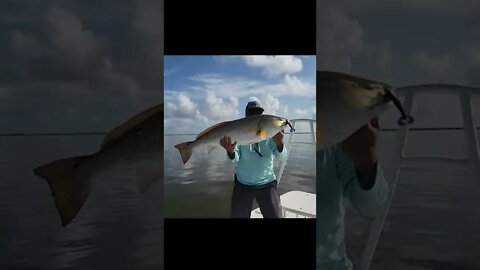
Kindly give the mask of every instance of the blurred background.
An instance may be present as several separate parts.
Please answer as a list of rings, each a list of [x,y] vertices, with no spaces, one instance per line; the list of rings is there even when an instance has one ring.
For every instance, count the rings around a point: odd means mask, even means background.
[[[391,84],[396,87],[413,86],[424,84],[448,84],[462,86],[480,87],[480,19],[480,7],[477,1],[385,1],[317,0],[317,70],[330,70],[348,73]],[[417,163],[414,170],[401,170],[391,207],[383,228],[370,269],[480,269],[479,248],[480,235],[475,231],[480,227],[480,182],[473,170],[456,168],[448,165],[431,165]],[[460,102],[456,92],[452,90],[439,93],[422,93],[415,96],[412,114],[416,120],[409,135],[405,155],[439,155],[463,158],[475,146],[467,143],[463,133],[465,125],[462,118]],[[397,154],[395,146],[398,141],[397,122],[399,114],[395,108],[380,119],[381,132],[378,153],[388,181],[393,182],[398,164],[394,159]],[[358,268],[372,223],[361,218],[347,202],[346,227],[348,252]],[[478,95],[473,95],[471,101],[475,125],[480,127],[480,100]],[[476,169],[480,168],[480,164],[474,164]],[[439,89],[443,87],[429,87]]]
[[[71,1],[0,1],[0,144],[0,269],[163,269],[163,197],[161,184],[154,185],[144,196],[137,193],[133,175],[121,172],[97,179],[88,199],[75,219],[66,228],[62,227],[47,181],[32,174],[34,168],[57,159],[94,153],[99,150],[105,133],[121,124],[131,116],[163,101],[163,1],[146,0],[136,1]]]

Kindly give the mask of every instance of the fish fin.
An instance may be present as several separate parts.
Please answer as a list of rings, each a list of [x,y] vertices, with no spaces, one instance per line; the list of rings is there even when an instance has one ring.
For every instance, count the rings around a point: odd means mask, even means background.
[[[208,145],[207,148],[207,152],[210,153],[216,149],[217,149],[217,146],[215,145]]]
[[[267,134],[266,131],[262,130],[258,130],[257,133],[257,135],[261,137],[262,139],[266,139],[267,138]]]
[[[157,169],[152,169],[141,167],[140,167],[135,170],[135,175],[136,179],[139,189],[140,193],[143,193],[149,189],[149,188],[154,182],[163,180],[163,170]]]
[[[70,158],[58,160],[52,162],[38,167],[33,170],[36,175],[45,179],[47,182],[54,198],[55,204],[63,227],[66,227],[76,216],[84,204],[90,192],[90,179],[86,178],[81,178],[77,171],[78,168],[82,162],[92,156],[79,156]]]
[[[131,117],[127,121],[116,127],[107,134],[103,140],[101,148],[103,149],[115,142],[119,137],[137,127],[158,113],[163,113],[164,103],[162,103],[147,109]]]
[[[183,143],[182,143],[175,145],[175,149],[176,147],[179,151],[184,165],[189,160],[192,154],[192,145],[191,147],[192,142],[185,142]]]
[[[200,137],[209,131],[220,126],[221,126],[228,122],[227,121],[223,121],[209,127],[198,134],[196,138],[199,138]]]

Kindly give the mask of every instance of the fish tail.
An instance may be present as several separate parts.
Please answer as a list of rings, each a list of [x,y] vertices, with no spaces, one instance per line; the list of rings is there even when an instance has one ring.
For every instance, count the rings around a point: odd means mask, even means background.
[[[89,179],[81,178],[77,171],[81,161],[89,158],[91,156],[79,156],[70,158],[58,160],[41,166],[34,169],[34,173],[38,176],[44,178],[47,182],[54,198],[56,207],[62,223],[63,227],[67,226],[74,218],[83,206],[90,191],[90,184]]]
[[[175,145],[175,146],[179,151],[184,164],[186,164],[190,158],[192,154],[192,143],[194,142],[185,142]]]

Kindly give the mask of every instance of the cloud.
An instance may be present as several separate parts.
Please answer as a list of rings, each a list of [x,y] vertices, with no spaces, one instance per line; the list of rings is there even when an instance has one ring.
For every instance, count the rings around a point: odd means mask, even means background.
[[[230,76],[218,74],[200,74],[191,78],[191,80],[198,84],[191,87],[192,90],[196,90],[198,92],[202,92],[205,90],[211,90],[221,97],[227,98],[234,97],[245,97],[265,94],[268,93],[277,97],[286,96],[315,97],[315,85],[300,78],[294,75],[284,75],[283,80],[276,82],[269,82],[249,79],[244,77],[236,76]]]
[[[239,103],[239,101],[237,97],[231,96],[230,99],[230,101],[233,106],[234,107],[238,107]]]
[[[266,93],[268,94],[264,94],[259,98],[256,96],[249,97],[250,102],[251,101],[255,100],[255,101],[259,102],[264,109],[264,114],[270,114],[275,115],[279,112],[276,111],[280,109],[280,103],[279,99],[276,98],[270,94]]]
[[[311,106],[306,108],[301,109],[299,108],[295,109],[295,111],[296,117],[301,118],[317,119],[316,118],[316,108],[315,106]]]
[[[182,94],[189,97],[192,102],[196,104],[200,115],[206,118],[208,123],[201,125],[192,116],[187,127],[177,132],[194,132],[221,121],[227,121],[244,117],[244,109],[248,100],[256,100],[260,102],[265,110],[264,113],[284,116],[288,117],[289,108],[286,103],[297,106],[306,100],[313,100],[316,94],[313,74],[309,77],[297,76],[299,74],[288,74],[296,71],[292,69],[288,70],[286,65],[280,65],[274,61],[269,62],[273,58],[251,57],[245,57],[243,61],[240,56],[214,56],[215,62],[207,61],[201,70],[197,70],[193,73],[176,76],[176,85],[182,85],[181,88],[166,89],[165,94],[166,103],[177,102],[177,95]],[[274,78],[263,78],[256,76],[248,77],[253,72],[238,73],[238,69],[231,67],[236,67],[247,59],[258,68],[268,70],[273,73],[279,74]],[[222,65],[222,73],[204,73],[209,68],[208,63],[215,66]],[[164,123],[177,125],[177,123],[170,120]],[[174,117],[170,113],[167,117]],[[299,58],[290,58],[291,61]],[[279,67],[284,68],[281,72]],[[174,68],[182,68],[178,66]]]
[[[58,132],[73,130],[101,131],[117,125],[135,113],[162,102],[163,73],[163,6],[157,1],[138,1],[133,4],[122,0],[113,6],[101,0],[93,2],[74,3],[70,1],[53,1],[48,5],[22,1],[7,1],[0,4],[6,8],[0,10],[0,23],[5,26],[0,33],[0,51],[2,58],[0,65],[0,89],[8,89],[9,95],[1,95],[0,104],[2,111],[0,122],[9,122],[8,128],[31,128],[33,132],[40,130]]]
[[[68,11],[60,8],[53,7],[47,10],[44,18],[48,45],[50,45],[52,50],[59,53],[58,57],[63,58],[66,63],[69,63],[75,66],[84,66],[94,59],[91,58],[96,57],[100,45],[95,36],[91,31],[84,29],[84,26],[80,20]]]
[[[223,121],[233,119],[239,117],[239,113],[233,103],[230,99],[231,104],[224,102],[223,99],[216,96],[215,92],[211,91],[207,91],[205,101],[204,111],[206,115],[210,121]],[[238,104],[238,99],[237,102]]]
[[[366,13],[389,10],[414,12],[417,11],[424,11],[458,15],[465,15],[478,12],[478,1],[476,0],[453,1],[449,0],[430,0],[418,1],[414,0],[396,1],[368,0],[361,1],[349,0],[324,0],[323,4],[335,4],[344,11],[356,13]]]
[[[182,119],[187,123],[197,123],[202,126],[209,125],[219,122],[234,119],[240,117],[238,109],[238,99],[233,98],[229,99],[224,99],[219,97],[212,91],[205,91],[202,95],[195,99],[188,96],[187,92],[175,91],[167,91],[165,98],[166,102],[165,109],[165,119]]]
[[[425,75],[427,78],[436,82],[447,82],[443,80],[449,79],[449,72],[450,74],[454,68],[455,70],[454,60],[455,60],[453,55],[448,53],[444,53],[435,55],[434,54],[422,51],[418,53],[414,54],[412,60],[415,65],[425,72]]]
[[[13,31],[13,32],[11,36],[10,43],[13,50],[16,51],[29,58],[38,58],[41,54],[42,50],[36,39],[33,35],[23,33],[19,31]]]
[[[367,44],[368,51],[367,55],[368,55],[370,59],[374,59],[378,69],[383,71],[383,72],[388,74],[392,70],[393,64],[393,55],[391,43],[388,41],[383,41],[376,43],[371,43]]]
[[[286,74],[292,74],[296,73],[301,72],[303,67],[301,59],[295,56],[286,55],[274,56],[270,56],[257,55],[253,56],[240,56],[245,62],[248,66],[263,68],[263,74],[268,77],[271,78],[277,77]]]
[[[181,119],[196,120],[202,121],[206,123],[208,122],[208,119],[201,114],[199,110],[199,106],[188,97],[182,94],[178,94],[175,100],[171,101],[167,101],[165,105],[165,118]]]
[[[317,70],[328,69],[343,72],[351,72],[352,66],[352,56],[360,53],[364,47],[364,35],[362,27],[359,22],[351,19],[337,9],[331,6],[317,5],[317,35],[316,39],[317,47]]]

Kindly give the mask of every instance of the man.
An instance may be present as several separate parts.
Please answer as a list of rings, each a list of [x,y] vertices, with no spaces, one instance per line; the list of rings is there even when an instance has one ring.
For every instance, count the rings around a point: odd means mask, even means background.
[[[353,266],[346,253],[344,225],[344,198],[348,199],[355,208],[365,217],[372,218],[379,214],[388,198],[388,186],[376,156],[376,146],[378,135],[378,120],[374,119],[368,124],[364,126],[340,144],[331,147],[317,152],[317,228],[316,232],[317,238],[317,269],[328,270],[352,270]]]
[[[236,164],[234,178],[234,186],[231,201],[231,218],[250,218],[254,198],[256,200],[264,218],[282,218],[282,213],[280,199],[277,190],[277,185],[276,176],[273,169],[273,162],[274,158],[284,161],[287,156],[287,151],[284,147],[283,138],[283,130],[271,138],[251,145],[239,146],[228,137],[225,137],[220,140],[220,145],[226,149],[228,158],[233,164]],[[246,117],[262,114],[264,110],[257,101],[251,101],[246,105],[245,112]]]

